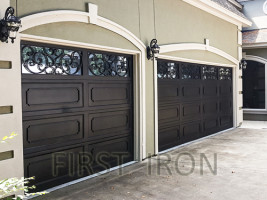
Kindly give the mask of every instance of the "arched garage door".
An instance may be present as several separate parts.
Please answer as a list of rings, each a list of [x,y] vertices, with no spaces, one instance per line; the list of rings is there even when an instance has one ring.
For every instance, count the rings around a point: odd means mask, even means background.
[[[204,65],[163,60],[158,60],[158,112],[159,134],[158,138],[160,151],[188,142],[192,141],[205,136],[233,127],[233,102],[232,79],[232,69],[230,68]]]
[[[25,177],[35,176],[36,180],[32,184],[36,185],[38,191],[48,188],[107,169],[114,166],[133,160],[133,74],[132,70],[133,64],[133,59],[131,55],[125,55],[109,52],[101,52],[85,49],[36,43],[22,42],[21,48],[22,78],[24,153]]]

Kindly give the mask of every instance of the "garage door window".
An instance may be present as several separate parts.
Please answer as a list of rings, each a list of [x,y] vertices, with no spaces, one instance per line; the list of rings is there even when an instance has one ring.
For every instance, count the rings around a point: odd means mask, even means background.
[[[61,48],[43,47],[45,46],[22,45],[21,53],[22,69],[22,74],[42,74],[65,75],[81,75],[82,71],[82,52],[74,50]]]

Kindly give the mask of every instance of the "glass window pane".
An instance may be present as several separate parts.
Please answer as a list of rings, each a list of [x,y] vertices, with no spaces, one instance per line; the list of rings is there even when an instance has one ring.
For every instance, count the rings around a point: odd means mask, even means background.
[[[22,74],[31,74],[54,75],[82,75],[82,52],[80,51],[70,50],[58,48],[54,48],[41,46],[23,45],[22,44],[21,50]]]
[[[90,76],[100,76],[119,77],[123,77],[125,78],[130,77],[130,57],[121,55],[106,54],[100,53],[88,52],[88,72]]]

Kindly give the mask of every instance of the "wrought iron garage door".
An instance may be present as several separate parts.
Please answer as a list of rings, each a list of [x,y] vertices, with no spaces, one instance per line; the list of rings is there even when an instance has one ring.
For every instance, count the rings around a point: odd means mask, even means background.
[[[224,67],[211,66],[196,64],[158,60],[158,94],[159,110],[158,114],[159,118],[159,149],[160,151],[212,134],[225,129],[233,127],[233,110],[232,101],[233,97],[232,93],[232,69]]]
[[[37,177],[34,183],[38,190],[49,188],[80,177],[86,176],[129,161],[133,160],[133,114],[132,81],[132,56],[105,52],[100,52],[75,48],[23,42],[21,46],[22,73],[23,119],[25,177]]]

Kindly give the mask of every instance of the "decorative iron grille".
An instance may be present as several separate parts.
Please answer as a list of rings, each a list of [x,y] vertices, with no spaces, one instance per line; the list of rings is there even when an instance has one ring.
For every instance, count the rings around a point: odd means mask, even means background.
[[[89,75],[92,76],[109,76],[126,77],[130,77],[130,66],[129,61],[130,63],[130,57],[119,55],[108,54],[100,53],[89,52],[88,55],[88,67]]]
[[[199,79],[201,78],[200,67],[201,66],[189,63],[182,63],[181,66],[181,79]]]
[[[173,62],[161,61],[159,62],[158,63],[158,68],[157,70],[158,78],[163,79],[178,79],[179,77],[179,71],[178,64]]]
[[[221,67],[220,69],[219,67],[219,80],[232,80],[232,69],[230,68]]]
[[[213,66],[203,66],[202,69],[202,79],[205,80],[217,80],[218,78],[218,68]]]
[[[67,49],[38,46],[26,45],[21,45],[21,52],[22,74],[40,74],[63,75],[82,75],[82,51],[78,51]]]

